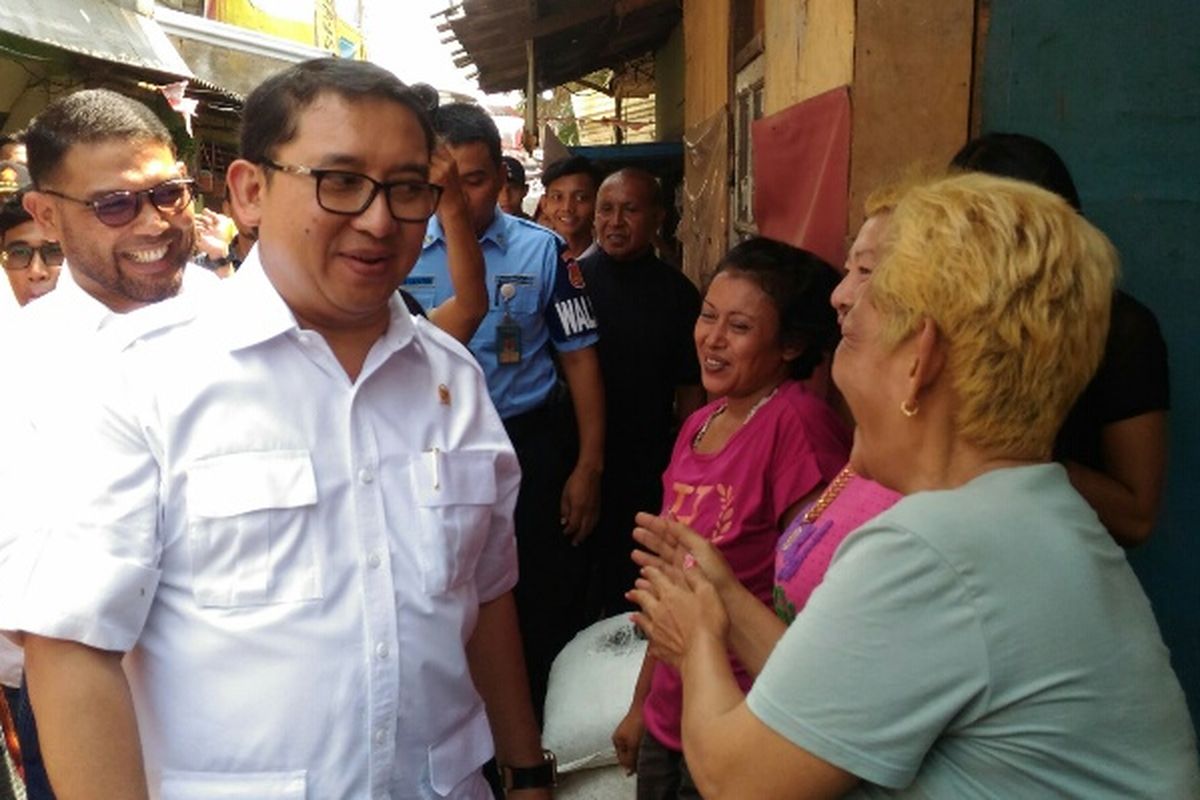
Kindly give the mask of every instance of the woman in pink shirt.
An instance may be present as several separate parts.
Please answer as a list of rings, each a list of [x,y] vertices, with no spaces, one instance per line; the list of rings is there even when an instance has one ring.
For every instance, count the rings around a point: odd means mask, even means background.
[[[681,531],[682,540],[666,539],[641,527],[635,535],[640,542],[668,563],[682,563],[686,550],[688,563],[695,563],[720,592],[731,618],[731,645],[743,667],[756,676],[771,650],[820,584],[836,550],[847,535],[900,500],[899,494],[857,474],[847,464],[814,501],[803,506],[779,539],[775,556],[773,610],[765,609],[755,594],[742,585],[719,549],[691,531]],[[886,230],[892,211],[904,187],[898,184],[883,187],[870,194],[864,207],[867,216],[847,256],[842,277],[829,299],[840,324],[871,276],[882,255]],[[642,565],[658,563],[657,558],[638,557]]]
[[[756,237],[733,248],[719,266],[708,288],[694,332],[704,387],[713,401],[684,422],[663,480],[663,512],[685,523],[713,544],[729,565],[732,573],[760,603],[771,605],[777,541],[800,507],[816,498],[846,462],[851,441],[847,428],[827,402],[802,384],[830,351],[837,338],[836,316],[827,301],[838,278],[833,268],[808,252]],[[638,772],[638,800],[697,797],[683,760],[680,732],[682,694],[678,672],[647,655],[628,714],[613,734],[621,764]],[[744,689],[748,689],[752,678],[738,663],[732,664]]]

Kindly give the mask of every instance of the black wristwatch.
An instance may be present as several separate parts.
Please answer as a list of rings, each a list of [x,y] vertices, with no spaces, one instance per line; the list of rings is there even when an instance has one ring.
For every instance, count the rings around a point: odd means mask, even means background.
[[[215,259],[211,257],[206,253],[201,253],[199,258],[197,259],[197,263],[210,270],[214,270],[228,265],[232,263],[232,259],[227,255]]]
[[[503,788],[506,792],[518,790],[553,787],[557,785],[557,761],[553,752],[549,750],[543,750],[543,761],[540,765],[523,767],[503,766],[499,767]]]

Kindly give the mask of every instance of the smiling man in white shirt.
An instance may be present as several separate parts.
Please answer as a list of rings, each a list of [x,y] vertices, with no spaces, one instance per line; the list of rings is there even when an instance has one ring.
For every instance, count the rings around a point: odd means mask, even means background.
[[[45,486],[44,475],[58,471],[53,464],[37,467],[38,448],[22,444],[36,427],[54,426],[71,415],[80,390],[87,387],[82,374],[99,357],[117,351],[141,321],[130,313],[217,281],[200,268],[184,269],[192,247],[191,187],[167,129],[149,107],[109,90],[84,90],[60,97],[45,108],[32,123],[27,134],[33,186],[25,189],[22,208],[39,236],[59,244],[68,261],[60,271],[56,289],[2,322],[0,372],[7,380],[0,417],[0,441],[10,457],[0,464],[16,471],[0,478],[3,491],[32,495],[20,482],[27,477],[37,486]],[[36,728],[23,700],[15,710],[29,798],[37,800],[51,796],[37,745]],[[0,640],[0,661],[9,665],[7,681],[20,672],[22,653]],[[0,565],[6,558],[7,544],[22,526],[5,521],[0,522]],[[18,504],[0,501],[8,511]],[[34,506],[38,519],[46,513]]]
[[[59,796],[109,798],[491,798],[478,767],[495,752],[521,798],[549,798],[548,774],[528,697],[511,591],[517,572],[511,518],[520,472],[479,370],[462,347],[424,320],[412,317],[395,292],[415,260],[440,191],[427,182],[432,136],[419,104],[391,74],[363,62],[323,59],[291,67],[253,92],[245,106],[241,159],[229,167],[228,180],[238,212],[259,229],[259,243],[235,276],[196,302],[175,303],[168,318],[102,370],[98,395],[44,445],[63,458],[56,512],[43,534],[21,537],[11,560],[27,578],[0,599],[0,628],[24,632],[29,682],[50,774]]]

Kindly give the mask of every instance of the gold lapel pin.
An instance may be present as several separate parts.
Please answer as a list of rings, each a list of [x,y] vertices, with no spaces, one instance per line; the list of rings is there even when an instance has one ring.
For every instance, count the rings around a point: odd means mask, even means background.
[[[438,389],[438,396],[440,404],[447,406],[451,405],[451,396],[450,389],[444,384],[439,384]]]

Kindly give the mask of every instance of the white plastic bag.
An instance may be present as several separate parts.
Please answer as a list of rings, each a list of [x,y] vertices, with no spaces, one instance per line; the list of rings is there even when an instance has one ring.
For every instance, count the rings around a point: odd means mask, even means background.
[[[636,795],[636,775],[626,775],[622,767],[615,765],[581,770],[562,775],[555,791],[555,800],[632,800]]]
[[[577,634],[556,657],[551,670],[544,712],[543,744],[557,754],[560,772],[567,772],[617,764],[616,753],[611,741],[611,735],[628,710],[645,652],[646,641],[638,637],[628,615],[622,614],[596,623]]]

